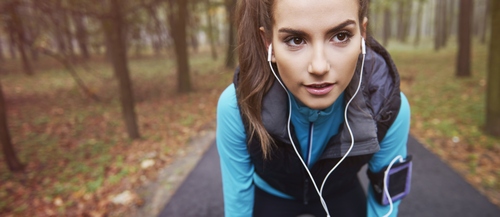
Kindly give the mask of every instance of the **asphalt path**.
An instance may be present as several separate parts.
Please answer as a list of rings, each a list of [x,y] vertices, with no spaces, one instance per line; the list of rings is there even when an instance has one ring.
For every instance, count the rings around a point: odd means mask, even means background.
[[[413,155],[413,168],[411,192],[403,201],[399,208],[399,216],[422,217],[500,217],[500,209],[483,196],[447,165],[436,156],[423,147],[417,140],[410,136],[408,143],[408,153]],[[158,217],[218,217],[223,216],[223,203],[219,156],[214,142],[205,153],[196,166],[177,190]],[[363,169],[359,174],[363,183],[368,183]]]

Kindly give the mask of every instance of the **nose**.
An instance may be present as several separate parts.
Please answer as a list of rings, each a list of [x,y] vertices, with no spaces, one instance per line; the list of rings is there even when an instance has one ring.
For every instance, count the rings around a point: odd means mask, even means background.
[[[319,45],[314,47],[313,51],[313,55],[310,63],[308,67],[308,71],[310,74],[321,75],[325,74],[326,73],[330,70],[330,65],[328,61],[327,60],[324,48],[323,49],[322,45]]]

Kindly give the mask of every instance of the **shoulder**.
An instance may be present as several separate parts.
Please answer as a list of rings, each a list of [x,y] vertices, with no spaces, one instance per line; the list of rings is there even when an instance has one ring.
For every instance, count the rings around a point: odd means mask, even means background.
[[[405,95],[401,92],[400,94],[401,98],[401,104],[397,116],[392,124],[388,130],[388,131],[382,143],[392,143],[395,141],[406,141],[407,138],[409,134],[410,126],[411,112],[409,103]],[[407,142],[403,142],[404,145]]]
[[[236,90],[234,84],[230,84],[222,93],[219,98],[218,105],[217,107],[218,111],[222,110],[223,112],[227,112],[236,110],[239,112],[238,104],[237,103]]]
[[[220,154],[235,153],[241,151],[246,153],[246,141],[245,143],[246,135],[245,130],[237,102],[235,89],[233,83],[224,90],[220,96],[218,103],[217,109],[216,126],[216,141]]]
[[[409,123],[410,121],[411,112],[410,105],[408,100],[403,92],[400,93],[401,99],[401,105],[399,110],[398,117],[396,120],[401,119],[400,121],[404,121]]]
[[[410,105],[406,97],[403,92],[400,93],[401,101],[399,109],[399,110],[395,119],[393,123],[389,129],[388,135],[400,135],[400,134],[404,135],[409,133],[411,114]]]
[[[243,128],[244,128],[239,108],[237,101],[236,92],[234,84],[230,84],[222,93],[219,98],[217,109],[217,126],[219,130],[222,129],[227,132],[228,131],[234,131],[239,133],[244,132]]]
[[[371,45],[367,51],[364,69],[366,77],[364,90],[365,96],[368,100],[373,113],[376,117],[376,120],[382,120],[387,119],[388,115],[387,112],[396,112],[400,104],[400,80],[398,71],[392,60],[388,51],[379,44],[373,38],[370,43]]]

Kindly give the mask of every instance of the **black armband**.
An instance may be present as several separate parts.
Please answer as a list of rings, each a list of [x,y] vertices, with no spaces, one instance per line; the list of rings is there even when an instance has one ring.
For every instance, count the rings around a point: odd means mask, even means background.
[[[387,176],[387,186],[384,186],[384,177],[386,170],[387,172],[388,167],[384,167],[380,172],[374,173],[368,169],[367,172],[368,177],[371,183],[376,201],[382,205],[389,205],[389,199],[386,194],[384,189],[387,187],[390,198],[392,202],[399,200],[406,196],[410,192],[411,180],[412,167],[411,156],[407,156],[407,158],[402,162],[395,163],[389,170]]]

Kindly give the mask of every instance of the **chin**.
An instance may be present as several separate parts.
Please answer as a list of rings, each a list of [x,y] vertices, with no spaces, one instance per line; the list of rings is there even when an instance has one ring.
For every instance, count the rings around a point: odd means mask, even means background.
[[[313,101],[305,105],[308,107],[315,110],[322,110],[327,108],[333,104],[334,102],[335,101],[329,102],[324,102],[327,100],[320,100],[316,101]]]

